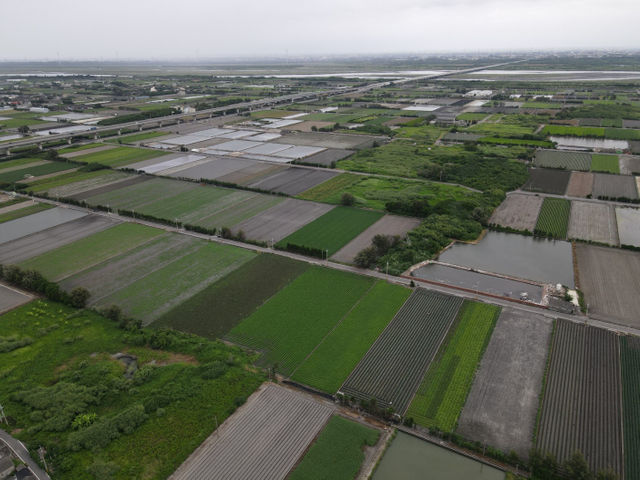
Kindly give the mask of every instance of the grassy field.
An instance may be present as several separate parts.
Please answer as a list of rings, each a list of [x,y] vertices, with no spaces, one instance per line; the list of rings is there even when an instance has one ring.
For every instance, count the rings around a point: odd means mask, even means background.
[[[32,451],[43,445],[47,451],[47,462],[55,472],[54,478],[115,479],[145,478],[150,480],[167,478],[215,428],[215,418],[221,424],[258,386],[264,379],[248,366],[251,360],[242,350],[219,343],[178,333],[159,333],[149,330],[120,330],[115,323],[88,311],[77,311],[52,302],[34,301],[0,317],[2,331],[0,357],[0,396],[16,436]],[[126,366],[110,355],[124,351],[136,357],[138,370],[130,377],[124,375]]]
[[[250,316],[233,329],[226,338],[233,342],[264,352],[260,361],[261,365],[277,365],[276,369],[287,376],[307,357],[318,344],[349,311],[373,284],[373,279],[334,270],[312,267],[271,298]]]
[[[91,144],[80,145],[67,147],[57,150],[58,154],[63,155],[63,154],[72,153],[79,151],[101,147],[105,145],[101,143],[89,143]]]
[[[363,447],[376,445],[380,432],[376,430],[338,416],[333,416],[329,421],[298,465],[286,479],[291,480],[353,480],[358,473],[365,458]]]
[[[0,215],[0,223],[6,222],[30,215],[52,208],[53,208],[53,205],[46,204],[42,203],[36,203],[22,208],[1,214]]]
[[[284,257],[267,254],[261,254],[174,308],[153,323],[153,327],[167,327],[200,335],[211,339],[224,336],[242,320],[250,315],[266,301],[309,268],[308,263],[298,262]]]
[[[107,142],[120,144],[121,143],[132,143],[150,139],[157,137],[164,136],[168,135],[170,133],[164,132],[151,131],[151,132],[138,133],[130,135],[123,136],[112,139],[107,140]]]
[[[280,241],[278,245],[284,247],[289,243],[328,251],[328,256],[332,255],[363,231],[382,217],[383,213],[341,206],[333,209],[297,231]]]
[[[543,201],[534,232],[534,233],[545,236],[562,239],[566,238],[567,234],[571,205],[570,201],[563,199],[546,197]]]
[[[321,342],[317,348],[300,366],[292,376],[293,380],[306,384],[329,393],[335,393],[350,373],[407,299],[411,293],[409,289],[382,281],[378,281],[333,331]]]
[[[453,431],[465,402],[473,380],[477,366],[487,345],[500,312],[499,307],[481,303],[465,301],[458,314],[454,329],[450,330],[449,338],[444,341],[436,358],[429,369],[408,410],[406,416],[412,417],[418,424],[428,427],[436,427],[444,431]]]
[[[162,230],[132,223],[123,223],[32,258],[22,263],[20,267],[37,270],[50,280],[56,281],[78,272],[138,246],[164,233]]]
[[[10,183],[19,182],[25,179],[25,175],[29,175],[36,177],[71,169],[79,167],[71,163],[63,162],[49,162],[43,164],[24,168],[3,173],[0,173],[0,183]]]
[[[591,171],[618,174],[620,173],[618,156],[616,155],[593,154],[592,156]]]
[[[161,157],[168,152],[129,147],[118,147],[111,149],[102,151],[86,155],[75,157],[73,161],[91,163],[98,163],[115,168],[154,158]]]

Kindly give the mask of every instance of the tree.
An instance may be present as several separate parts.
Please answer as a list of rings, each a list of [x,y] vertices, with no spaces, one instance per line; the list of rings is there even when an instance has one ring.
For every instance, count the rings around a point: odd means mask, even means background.
[[[17,129],[20,134],[24,135],[28,134],[30,130],[28,126],[27,125],[23,125],[19,127]]]
[[[564,464],[564,467],[568,475],[568,477],[574,480],[593,480],[594,477],[585,459],[581,452],[575,451],[570,457]]]
[[[91,295],[87,289],[83,287],[77,287],[70,291],[71,304],[76,308],[84,308],[87,302]]]
[[[353,206],[355,202],[355,198],[352,194],[348,193],[344,193],[341,197],[341,204],[345,206]]]

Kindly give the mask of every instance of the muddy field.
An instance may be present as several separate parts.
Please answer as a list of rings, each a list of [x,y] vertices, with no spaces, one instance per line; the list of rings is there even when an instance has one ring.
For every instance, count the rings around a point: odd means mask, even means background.
[[[627,176],[599,173],[594,174],[593,195],[594,198],[605,197],[611,199],[619,198],[638,199],[638,194],[635,179],[633,176]]]
[[[545,394],[543,399],[536,448],[554,454],[559,462],[565,462],[575,450],[581,450],[593,472],[612,468],[617,475],[623,474],[620,367],[619,347],[616,333],[567,321],[558,320],[552,346]]]
[[[120,223],[118,220],[102,216],[92,214],[81,218],[8,242],[0,245],[0,264],[16,264],[64,245],[106,229]]]
[[[577,197],[586,197],[592,194],[594,175],[588,172],[572,172],[567,188],[566,195]]]
[[[573,201],[572,204],[568,232],[568,239],[576,239],[585,240],[617,246],[619,245],[615,211],[613,206],[608,204],[591,202]]]
[[[629,175],[640,174],[640,156],[624,155],[620,155],[619,157],[620,173],[624,175]]]
[[[10,287],[0,284],[0,314],[19,306],[30,301],[33,297],[26,294],[18,291]]]
[[[576,244],[575,250],[579,275],[579,285],[585,296],[585,300],[589,306],[589,314],[598,318],[634,327],[640,329],[640,318],[638,314],[640,308],[640,252],[636,252],[582,244]]]
[[[522,458],[527,458],[531,446],[540,393],[552,328],[552,321],[540,315],[509,308],[503,308],[477,372],[470,392],[458,423],[457,432],[467,438],[487,444],[506,452],[513,450]]]
[[[524,190],[553,194],[564,195],[571,175],[571,172],[559,170],[545,169],[530,169],[529,174],[529,178],[523,187]]]
[[[396,215],[386,215],[379,220],[360,234],[331,257],[332,259],[340,262],[349,263],[353,262],[354,258],[361,250],[370,246],[374,236],[379,235],[398,235],[402,237],[409,231],[417,227],[421,221],[415,218],[395,216]]]
[[[277,143],[285,143],[302,146],[315,146],[327,148],[344,149],[356,149],[370,148],[376,140],[379,143],[387,138],[385,137],[377,137],[362,135],[334,134],[333,133],[313,132],[308,133],[298,132],[286,135],[279,139]]]
[[[257,162],[245,159],[229,157],[213,157],[208,161],[193,167],[181,170],[170,175],[177,178],[187,178],[196,180],[205,179],[216,179],[220,177],[237,171],[246,168],[254,166]]]
[[[620,244],[640,247],[640,209],[633,208],[615,207],[615,213],[620,240]]]
[[[46,210],[30,215],[6,222],[2,226],[0,230],[0,245],[47,229],[86,216],[85,212],[68,208],[58,207]]]
[[[324,151],[310,156],[302,160],[304,163],[316,165],[321,166],[330,167],[333,163],[349,157],[355,152],[353,150],[339,149],[328,149]]]
[[[290,167],[284,165],[265,162],[254,162],[254,164],[252,165],[222,176],[218,177],[219,181],[240,185],[246,185],[250,183],[255,183],[266,177],[286,169]]]
[[[333,413],[333,407],[329,404],[321,403],[303,394],[269,383],[264,385],[193,452],[185,462],[170,476],[169,480],[189,480],[199,478],[238,480],[283,480],[294,467],[317,435],[323,428]]]
[[[519,230],[526,230],[533,232],[535,228],[537,220],[544,197],[523,194],[511,193],[506,198],[498,207],[490,218],[489,223],[512,228]]]
[[[259,214],[232,227],[232,231],[236,233],[242,229],[248,239],[270,242],[272,241],[276,242],[286,237],[317,218],[334,208],[330,205],[293,199],[287,199],[281,203],[260,213]]]
[[[249,185],[259,189],[283,193],[290,195],[297,195],[335,176],[339,175],[339,173],[326,170],[293,167],[286,170],[278,172],[270,176]]]

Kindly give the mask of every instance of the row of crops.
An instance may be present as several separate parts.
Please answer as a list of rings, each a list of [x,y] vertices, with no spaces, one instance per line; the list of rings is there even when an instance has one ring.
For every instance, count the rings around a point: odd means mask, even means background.
[[[598,154],[593,154],[585,152],[562,151],[552,150],[538,150],[533,163],[537,167],[544,168],[561,169],[573,171],[586,171],[601,172],[619,174],[620,170],[619,159],[618,155]]]
[[[541,208],[534,231],[534,234],[549,237],[563,239],[567,237],[568,227],[571,208],[571,202],[565,199],[546,197],[543,202]]]

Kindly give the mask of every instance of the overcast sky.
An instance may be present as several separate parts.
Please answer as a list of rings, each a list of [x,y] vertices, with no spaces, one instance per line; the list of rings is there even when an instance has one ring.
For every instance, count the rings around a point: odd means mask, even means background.
[[[640,28],[635,24],[640,17],[640,0],[281,0],[1,0],[0,60],[67,59],[200,59],[259,56],[279,57],[300,55],[485,51],[591,48],[640,48]]]

